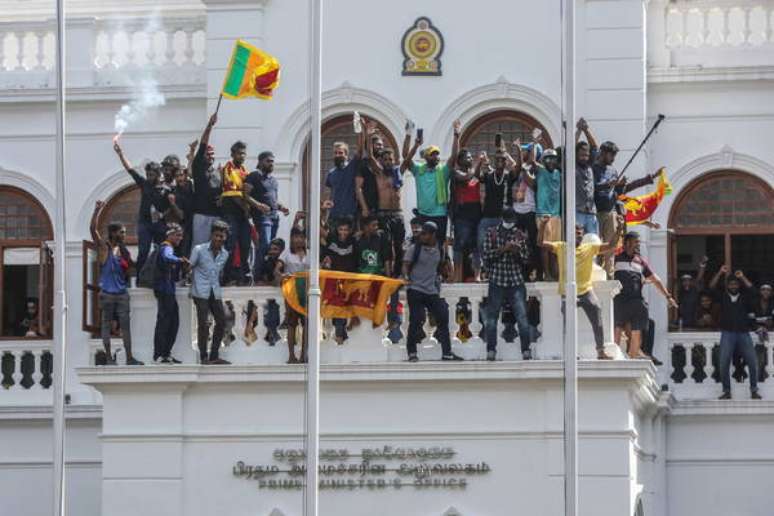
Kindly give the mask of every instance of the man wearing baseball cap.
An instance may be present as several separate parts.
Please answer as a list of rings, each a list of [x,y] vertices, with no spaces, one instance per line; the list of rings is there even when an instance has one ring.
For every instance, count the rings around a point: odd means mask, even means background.
[[[417,345],[422,339],[426,311],[432,315],[436,322],[435,337],[442,346],[442,361],[459,361],[464,359],[452,353],[449,328],[449,306],[440,295],[441,275],[449,275],[442,251],[437,242],[438,226],[432,221],[423,222],[417,242],[408,246],[403,261],[403,277],[408,282],[407,291],[407,298],[409,310],[409,324],[407,342],[408,362],[418,362]]]
[[[419,134],[401,165],[401,172],[410,171],[414,176],[416,181],[417,203],[418,215],[423,222],[430,221],[434,222],[438,228],[437,241],[439,246],[443,246],[446,237],[447,225],[447,206],[449,199],[449,186],[450,170],[453,170],[455,160],[458,153],[461,124],[460,120],[455,120],[453,127],[454,135],[452,149],[449,160],[441,165],[440,160],[440,148],[435,145],[431,145],[425,149],[424,154],[425,163],[415,163],[413,159],[419,147],[423,142],[423,138]]]

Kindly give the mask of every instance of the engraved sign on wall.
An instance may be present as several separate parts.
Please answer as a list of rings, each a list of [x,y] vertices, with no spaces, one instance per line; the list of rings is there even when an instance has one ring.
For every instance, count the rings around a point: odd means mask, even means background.
[[[326,449],[320,451],[319,474],[319,489],[324,490],[349,490],[450,489],[462,490],[467,487],[469,481],[486,475],[492,470],[485,461],[468,461],[460,459],[455,449],[450,447],[394,447],[386,445],[378,448],[362,448],[358,450],[340,449]],[[255,482],[257,489],[282,490],[303,489],[305,474],[305,451],[298,449],[275,449],[270,462],[252,465],[244,460],[237,461],[233,467],[234,477]]]
[[[420,16],[404,34],[401,42],[401,46],[404,58],[402,76],[442,76],[441,56],[444,48],[444,41],[441,32],[434,26],[429,18]]]

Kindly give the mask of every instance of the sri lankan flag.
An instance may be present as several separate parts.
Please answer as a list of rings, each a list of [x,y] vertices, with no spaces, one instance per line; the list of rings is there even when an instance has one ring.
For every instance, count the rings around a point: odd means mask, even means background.
[[[626,223],[634,225],[642,223],[650,219],[665,195],[672,194],[672,186],[666,177],[666,170],[662,167],[658,172],[658,182],[655,191],[636,197],[620,196],[619,199],[623,201],[626,212]]]
[[[221,92],[224,97],[231,99],[239,99],[247,97],[256,97],[268,100],[272,98],[273,90],[279,85],[280,73],[280,65],[276,58],[242,40],[238,40],[235,44]]]
[[[321,318],[348,318],[356,316],[371,320],[376,327],[384,323],[387,310],[387,303],[391,295],[404,283],[402,280],[376,275],[323,270],[320,272],[321,298]],[[307,312],[307,287],[308,273],[297,273],[283,280],[282,287],[283,296],[290,307],[305,316]]]

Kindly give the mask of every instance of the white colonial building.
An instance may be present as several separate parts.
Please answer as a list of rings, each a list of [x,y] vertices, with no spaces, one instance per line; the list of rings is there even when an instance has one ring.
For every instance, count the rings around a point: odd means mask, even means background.
[[[245,341],[243,310],[251,300],[261,307],[281,294],[271,287],[227,289],[236,312],[235,339],[223,353],[235,365],[201,368],[192,347],[195,320],[185,289],[179,292],[182,323],[175,350],[186,362],[177,367],[95,367],[95,272],[88,228],[95,200],[108,201],[107,220],[122,220],[133,232],[138,192],[111,150],[115,112],[136,98],[142,84],[156,83],[166,102],[134,120],[121,140],[129,159],[136,163],[186,151],[214,110],[234,40],[240,37],[276,55],[282,65],[282,82],[273,101],[224,101],[212,141],[221,160],[234,139],[247,141],[251,166],[260,150],[273,149],[283,202],[293,210],[302,210],[308,193],[309,77],[308,1],[304,0],[68,0],[67,29],[66,279],[68,288],[67,508],[75,516],[201,516],[213,514],[301,515],[303,506],[304,368],[284,365],[285,343],[267,344],[261,318],[258,342]],[[632,179],[664,166],[675,188],[653,217],[661,229],[643,229],[644,253],[670,286],[707,254],[710,275],[724,262],[744,271],[755,283],[774,280],[774,0],[578,0],[577,113],[587,119],[598,141],[614,140],[621,149],[617,166],[622,169],[660,112],[667,118],[626,173]],[[322,343],[321,448],[321,515],[562,515],[562,317],[555,283],[530,284],[530,294],[540,301],[541,334],[532,363],[521,361],[514,343],[500,343],[504,362],[407,364],[402,346],[382,343],[382,330],[358,329],[344,347]],[[327,0],[324,8],[323,63],[323,159],[332,140],[352,140],[351,115],[356,110],[377,120],[391,145],[400,144],[408,117],[425,130],[425,141],[450,151],[452,121],[463,121],[463,144],[475,149],[491,147],[494,133],[525,137],[537,126],[555,146],[561,141],[561,25],[559,0],[406,1]],[[720,402],[712,354],[720,338],[716,332],[672,331],[664,299],[648,289],[659,367],[639,361],[596,362],[586,318],[580,316],[580,506],[582,515],[700,516],[709,515],[770,516],[774,468],[774,381],[767,377],[760,386],[764,401],[749,401],[747,385],[734,381],[734,401]],[[53,3],[41,0],[0,0],[0,427],[0,516],[50,515],[52,482],[52,279],[53,219],[55,211],[54,40]],[[421,16],[441,33],[440,76],[404,75],[403,38]],[[153,294],[138,288],[132,294],[132,332],[138,357],[149,360],[155,310]],[[468,284],[445,287],[450,306],[465,296],[472,302],[474,336],[485,286]],[[40,337],[19,337],[17,327],[30,297],[40,301]],[[604,304],[606,338],[612,351],[611,300],[619,285],[600,281],[595,287]],[[476,337],[453,345],[467,359],[481,359],[484,344]],[[764,378],[774,372],[774,341],[762,346]],[[422,359],[437,358],[437,344],[431,339],[422,347]],[[407,177],[404,208],[413,208],[413,185]]]

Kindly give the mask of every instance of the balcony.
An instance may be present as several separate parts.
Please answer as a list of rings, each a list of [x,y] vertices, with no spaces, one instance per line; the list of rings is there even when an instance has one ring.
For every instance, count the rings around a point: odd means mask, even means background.
[[[51,350],[53,344],[51,340],[31,339],[21,339],[17,340],[0,340],[0,383],[3,387],[0,391],[0,405],[28,405],[51,404],[52,398],[52,357]]]
[[[143,80],[152,79],[163,88],[175,88],[196,86],[203,90],[205,82],[205,32],[206,18],[202,11],[173,16],[136,18],[67,18],[67,47],[79,50],[68,55],[67,70],[68,87],[75,93],[86,90],[110,88],[129,88]],[[54,88],[55,38],[55,20],[36,22],[0,22],[0,90],[10,90],[18,96],[29,90],[30,94]]]

